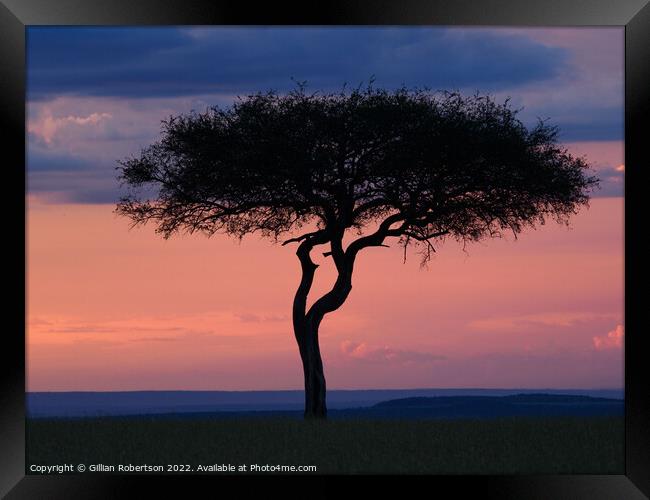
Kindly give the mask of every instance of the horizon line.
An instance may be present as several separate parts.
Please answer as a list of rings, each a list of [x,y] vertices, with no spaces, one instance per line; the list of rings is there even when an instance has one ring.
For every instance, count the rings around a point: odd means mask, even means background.
[[[336,388],[328,389],[328,392],[339,391],[406,391],[429,390],[482,390],[505,391],[525,390],[528,391],[535,390],[542,391],[546,390],[557,391],[616,391],[625,390],[625,387],[610,387],[580,388],[576,387],[566,388],[538,387],[500,387],[496,388],[474,387],[419,387],[415,388]],[[117,393],[166,392],[227,392],[231,393],[236,392],[304,392],[304,389],[238,389],[234,390],[226,389],[136,389],[132,390],[40,390],[30,391],[26,390],[24,394],[37,393]]]

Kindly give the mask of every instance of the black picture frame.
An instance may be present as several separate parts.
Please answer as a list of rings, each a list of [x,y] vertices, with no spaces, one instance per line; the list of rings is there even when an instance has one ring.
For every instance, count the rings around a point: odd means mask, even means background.
[[[5,329],[2,348],[0,405],[0,494],[12,498],[113,498],[130,496],[136,489],[152,496],[159,492],[189,496],[186,489],[200,487],[219,495],[223,476],[76,476],[25,476],[25,340],[25,272],[25,27],[31,25],[332,25],[408,25],[625,26],[625,324],[625,474],[608,476],[582,475],[542,476],[432,476],[407,478],[410,492],[416,486],[432,494],[453,488],[454,496],[472,493],[489,498],[564,499],[632,499],[650,496],[650,393],[644,383],[649,374],[641,322],[641,294],[642,266],[640,233],[642,213],[640,209],[642,164],[649,165],[643,122],[650,117],[650,0],[378,0],[330,1],[324,4],[300,5],[268,3],[252,6],[244,2],[197,0],[56,0],[0,0],[0,88],[2,131],[6,145],[4,167],[12,176],[4,183],[2,200],[10,221],[4,244],[13,260],[5,263],[5,301],[12,320]],[[229,477],[240,495],[257,490],[260,495],[271,482],[286,496],[293,490],[305,496],[341,493],[341,486],[327,477],[245,477]],[[387,490],[386,478],[374,477],[362,487]],[[307,490],[294,486],[296,480],[311,482]],[[347,484],[356,478],[344,477]],[[398,476],[389,479],[403,483]],[[404,494],[403,484],[396,491]]]

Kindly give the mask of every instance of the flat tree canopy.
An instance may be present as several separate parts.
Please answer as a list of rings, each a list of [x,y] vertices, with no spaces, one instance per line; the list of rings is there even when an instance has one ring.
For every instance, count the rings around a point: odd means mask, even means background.
[[[300,243],[297,253],[304,273],[294,303],[294,329],[305,368],[306,390],[322,394],[322,409],[312,408],[314,413],[324,412],[324,381],[317,339],[318,326],[324,315],[340,307],[350,293],[352,271],[357,253],[365,247],[384,245],[386,238],[394,238],[406,248],[413,243],[422,245],[424,260],[429,259],[436,238],[452,237],[465,242],[502,235],[505,230],[516,235],[524,229],[553,220],[566,223],[589,198],[589,191],[597,185],[584,159],[573,157],[556,142],[558,129],[541,121],[530,130],[520,121],[508,101],[498,105],[491,97],[403,88],[391,91],[369,87],[340,93],[309,93],[302,84],[284,96],[272,91],[242,98],[226,109],[214,107],[204,112],[177,116],[163,122],[162,137],[136,157],[120,162],[120,179],[132,190],[118,203],[117,212],[132,219],[135,224],[153,221],[165,238],[179,231],[231,234],[238,237],[257,232],[278,241]],[[306,312],[305,304],[316,266],[309,256],[312,247],[326,243],[340,276],[332,289]],[[343,237],[349,229],[360,236],[343,249]],[[321,373],[311,373],[313,363]]]

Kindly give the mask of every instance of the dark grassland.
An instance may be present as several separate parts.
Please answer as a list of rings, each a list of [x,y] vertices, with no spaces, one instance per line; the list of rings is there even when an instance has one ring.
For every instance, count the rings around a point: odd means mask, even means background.
[[[156,465],[187,464],[191,466],[217,464],[249,464],[316,465],[318,473],[509,474],[624,474],[624,422],[622,417],[559,417],[545,418],[523,417],[497,419],[405,421],[385,420],[338,420],[318,422],[279,418],[219,419],[198,417],[189,419],[135,417],[125,418],[33,419],[27,421],[27,470],[30,464],[143,464]]]

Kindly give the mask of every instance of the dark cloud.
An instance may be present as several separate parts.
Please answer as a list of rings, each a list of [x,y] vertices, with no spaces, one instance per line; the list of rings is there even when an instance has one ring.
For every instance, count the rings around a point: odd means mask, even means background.
[[[66,170],[40,170],[32,171],[28,164],[27,173],[27,188],[29,193],[41,195],[43,201],[58,203],[105,204],[116,204],[123,194],[115,177],[115,171],[113,167],[86,161],[72,157],[69,163],[62,155],[59,160],[61,168],[71,167]],[[74,170],[71,166],[77,161],[84,165],[83,169]]]
[[[95,162],[91,161],[65,153],[49,151],[35,148],[28,148],[26,160],[27,164],[27,168],[29,172],[66,172],[85,171],[92,170]]]
[[[604,119],[597,115],[597,111],[594,113],[590,110],[586,110],[584,118],[588,120],[590,114],[596,115],[592,120],[578,122],[558,120],[553,123],[559,127],[559,139],[564,142],[591,141],[599,141],[624,140],[624,118],[621,110],[610,120]]]
[[[548,120],[549,124],[555,125],[559,127],[558,140],[565,142],[624,140],[624,110],[622,106],[603,106],[577,102],[571,109],[547,106],[540,109],[524,108],[519,114],[519,118],[528,126],[533,126],[541,119]]]
[[[61,195],[60,200],[70,203],[91,204],[116,204],[122,195],[117,188],[112,188],[108,187],[104,189],[85,189],[81,190],[77,189],[64,190],[59,192]]]
[[[597,189],[591,194],[595,197],[619,197],[624,195],[624,182],[625,184],[624,172],[612,167],[598,169],[595,174],[600,180],[600,189]]]
[[[194,30],[181,28],[29,27],[27,37],[28,96],[32,101],[62,94],[141,97],[195,95],[203,93],[243,93],[274,88],[281,90],[293,87],[290,77],[308,81],[313,88],[339,89],[344,82],[355,85],[375,75],[378,84],[385,86],[427,86],[433,88],[507,88],[556,76],[565,66],[567,55],[566,50],[540,44],[520,35],[505,35],[478,29],[455,30],[438,27],[416,28],[200,28]]]

